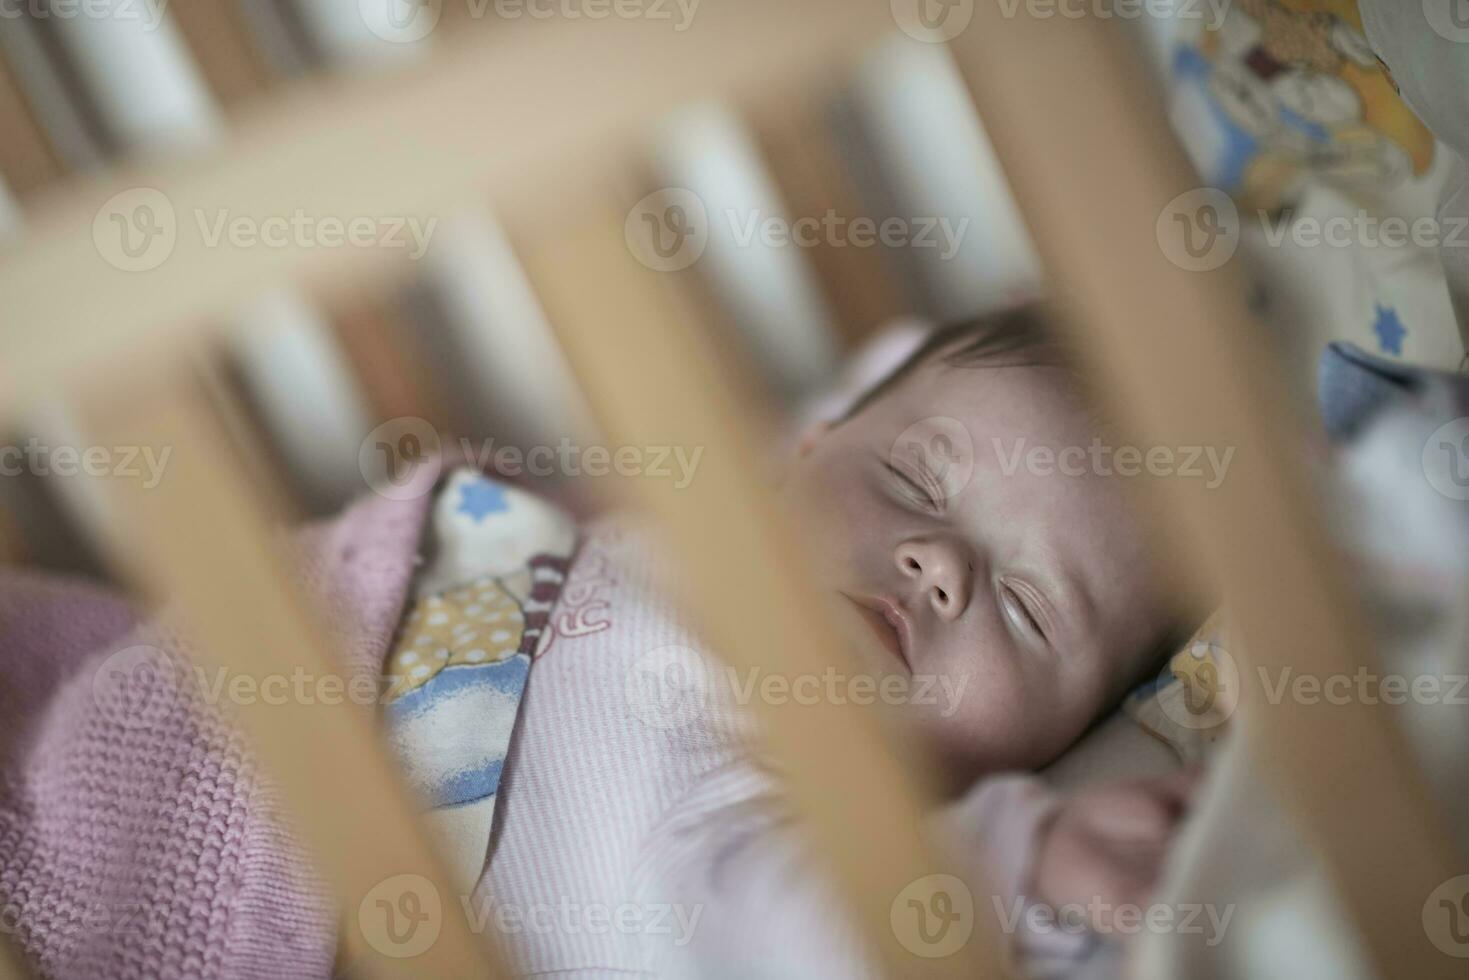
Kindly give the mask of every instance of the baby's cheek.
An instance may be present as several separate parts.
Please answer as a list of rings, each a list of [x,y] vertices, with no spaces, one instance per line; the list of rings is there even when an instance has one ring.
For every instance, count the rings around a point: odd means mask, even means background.
[[[914,678],[915,691],[920,684],[931,683],[937,703],[917,706],[924,727],[946,750],[962,757],[972,759],[989,769],[1007,768],[1026,764],[1026,751],[1033,746],[1038,713],[1029,709],[1030,697],[1020,672],[1001,666],[981,663],[932,675],[917,674]]]
[[[818,584],[834,589],[840,587],[847,577],[841,573],[854,562],[854,548],[849,521],[842,508],[829,500],[826,508],[815,505],[823,494],[822,485],[812,480],[782,488],[781,500],[798,546],[805,550],[808,568],[818,576]]]
[[[820,460],[812,463],[801,475],[795,496],[799,511],[795,518],[808,530],[808,538],[833,557],[846,558],[855,547],[856,540],[867,525],[864,512],[861,483],[838,461]]]

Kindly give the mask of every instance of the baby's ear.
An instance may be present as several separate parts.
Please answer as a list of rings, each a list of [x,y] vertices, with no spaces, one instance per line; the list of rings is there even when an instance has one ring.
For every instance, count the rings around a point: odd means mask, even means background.
[[[815,447],[819,441],[832,427],[832,422],[823,420],[812,423],[803,431],[796,445],[796,458],[802,458],[808,455]]]

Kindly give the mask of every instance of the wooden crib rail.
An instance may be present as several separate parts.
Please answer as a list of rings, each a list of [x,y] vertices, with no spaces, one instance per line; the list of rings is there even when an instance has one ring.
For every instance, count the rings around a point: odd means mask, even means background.
[[[327,290],[376,268],[368,251],[209,247],[194,228],[197,208],[286,216],[300,206],[328,215],[437,216],[488,203],[514,232],[545,303],[612,435],[630,441],[655,428],[706,447],[703,472],[681,495],[652,479],[636,483],[687,561],[695,608],[722,653],[739,666],[839,664],[839,650],[801,579],[799,562],[763,494],[753,435],[728,376],[708,363],[696,305],[633,261],[624,238],[625,209],[606,183],[633,166],[642,132],[668,109],[690,99],[738,96],[841,65],[895,25],[889,0],[743,0],[707,5],[685,35],[617,19],[512,27],[478,36],[421,70],[303,92],[267,117],[243,121],[225,149],[207,158],[80,184],[39,211],[24,246],[0,260],[0,417],[54,391],[82,392],[98,440],[173,443],[177,470],[156,491],[118,495],[135,531],[126,542],[141,576],[175,592],[217,664],[245,669],[328,663],[309,613],[282,583],[263,522],[186,390],[158,364],[167,349],[258,288],[284,281]],[[1137,431],[1166,445],[1185,440],[1239,447],[1229,481],[1206,497],[1172,485],[1164,496],[1228,587],[1260,663],[1291,659],[1324,672],[1349,671],[1368,657],[1284,436],[1282,402],[1227,276],[1186,274],[1166,262],[1152,229],[1167,200],[1190,183],[1187,166],[1118,38],[1097,20],[1007,18],[983,2],[954,47],[1079,334]],[[1417,920],[1422,898],[1457,862],[1400,735],[1380,710],[1283,706],[1264,715],[1280,751],[1260,765],[1276,777],[1316,841],[1375,962],[1386,973],[1447,977],[1449,961],[1429,948]],[[916,828],[923,801],[867,715],[824,705],[768,713],[774,749],[871,942],[895,975],[1000,975],[996,924],[977,895],[974,937],[953,957],[921,960],[896,937],[888,913],[901,885],[938,870]],[[305,834],[349,904],[395,873],[443,880],[364,714],[288,704],[279,715],[243,715]],[[112,194],[139,185],[158,191],[176,214],[178,238],[168,259],[147,272],[125,273],[104,261],[92,232]],[[361,953],[366,975],[484,975],[502,964],[448,907],[439,939],[418,959]],[[344,814],[319,774],[328,768],[383,808],[379,815]],[[117,414],[117,376],[159,377],[164,375]],[[245,590],[251,601],[224,602],[225,587]],[[197,539],[207,522],[221,528],[219,541]],[[1366,861],[1388,849],[1392,866]]]
[[[506,976],[488,937],[474,937],[446,876],[421,839],[415,813],[381,741],[372,700],[326,648],[312,612],[296,593],[277,553],[280,534],[248,492],[253,480],[239,463],[201,388],[195,387],[181,364],[94,393],[86,402],[88,428],[97,445],[170,447],[170,465],[158,486],[147,490],[134,480],[118,480],[111,496],[118,508],[113,559],[153,593],[179,602],[200,663],[228,686],[247,679],[262,692],[225,707],[248,731],[265,765],[293,805],[292,817],[330,879],[339,887],[344,948],[337,959],[358,977]],[[309,683],[309,698],[265,696],[269,679],[301,676]],[[412,939],[400,943],[387,930],[411,926],[434,938],[416,955]],[[379,903],[419,920],[391,923]]]
[[[1345,677],[1374,662],[1357,599],[1345,581],[1300,464],[1307,441],[1246,306],[1247,289],[1235,266],[1193,272],[1170,260],[1159,228],[1174,197],[1198,188],[1198,179],[1172,135],[1158,95],[1113,22],[1003,17],[992,5],[979,4],[975,23],[953,46],[1043,256],[1056,294],[1120,414],[1149,445],[1236,447],[1234,466],[1216,491],[1180,479],[1162,481],[1178,554],[1215,570],[1247,648],[1236,651],[1255,728],[1256,770],[1270,780],[1316,848],[1380,976],[1448,977],[1462,975],[1462,966],[1433,947],[1419,917],[1430,892],[1463,865],[1390,707],[1360,703],[1312,707],[1264,698],[1255,668]]]
[[[673,107],[703,99],[737,98],[838,68],[894,27],[886,3],[832,0],[709,2],[688,32],[675,33],[662,22],[612,19],[510,24],[496,31],[471,32],[428,64],[365,79],[337,79],[295,92],[267,115],[241,118],[218,149],[201,158],[72,182],[36,205],[23,247],[4,255],[0,275],[0,417],[65,382],[115,369],[118,358],[143,356],[270,283],[291,282],[327,290],[367,271],[368,250],[313,249],[292,243],[280,248],[209,246],[197,228],[196,214],[291,215],[298,206],[318,215],[439,218],[486,203],[507,223],[546,214],[572,188],[600,171],[608,147],[632,148]],[[143,273],[121,271],[104,260],[92,236],[94,222],[113,221],[107,201],[138,186],[159,191],[167,201],[179,233],[167,260]]]
[[[183,232],[193,209],[226,203],[239,214],[277,214],[303,204],[336,215],[435,214],[488,201],[516,227],[571,228],[566,247],[604,268],[541,261],[558,297],[587,296],[565,312],[576,336],[602,344],[613,335],[592,330],[606,296],[577,283],[584,276],[627,303],[610,322],[636,323],[675,339],[695,326],[672,319],[626,251],[622,215],[599,209],[608,222],[584,239],[581,218],[550,207],[610,158],[585,146],[628,146],[665,108],[692,97],[722,95],[843,63],[892,24],[879,5],[753,3],[710,10],[698,36],[672,39],[621,26],[559,25],[465,49],[430,74],[306,97],[242,133],[222,155],[85,187],[40,215],[23,252],[12,253],[0,271],[7,297],[0,349],[7,371],[3,412],[57,383],[73,391],[102,382],[91,417],[94,436],[112,442],[163,438],[174,446],[181,472],[150,494],[123,493],[131,568],[145,580],[175,593],[215,664],[251,673],[296,662],[328,664],[307,612],[284,590],[268,550],[264,526],[213,440],[190,416],[198,404],[165,379],[153,396],[127,395],[132,409],[114,417],[103,405],[119,391],[106,381],[144,363],[265,282],[287,281],[327,288],[373,267],[299,249],[212,249]],[[822,712],[820,738],[776,752],[814,805],[813,837],[834,853],[841,880],[864,886],[856,906],[877,948],[898,975],[999,975],[998,944],[985,938],[987,918],[976,923],[980,937],[957,955],[926,963],[900,945],[890,923],[891,905],[906,884],[940,870],[919,842],[919,802],[868,720],[852,709]],[[349,939],[361,924],[352,913],[388,871],[419,876],[448,897],[428,849],[406,830],[409,810],[359,715],[289,704],[242,714],[268,767],[276,773],[304,832],[345,901]],[[756,633],[717,601],[703,607],[728,648],[753,658],[787,654],[784,671],[803,660],[824,664],[837,646],[792,590],[758,572],[772,562],[796,576],[775,530],[745,538],[730,557],[746,588],[739,601],[774,611],[774,620]],[[692,417],[709,422],[706,464],[732,481],[722,489],[690,494],[664,509],[687,529],[702,504],[728,505],[763,523],[769,508],[752,500],[753,440],[740,434],[736,402],[705,363],[700,383],[676,386]],[[181,234],[167,262],[144,273],[124,273],[100,263],[91,229],[99,203],[128,183],[156,188],[177,212]],[[357,942],[355,967],[367,975],[468,975],[483,952],[453,907],[446,907],[442,935],[426,955],[399,962]],[[382,800],[383,816],[343,812],[324,772],[354,776],[354,793]],[[617,392],[636,378],[606,373],[599,358],[583,356],[592,389]],[[855,812],[877,822],[885,844],[875,859]],[[613,419],[628,433],[646,418],[647,404],[620,409]],[[223,540],[206,545],[197,532],[205,525],[227,528]],[[323,734],[306,752],[300,738],[315,727]],[[226,603],[227,583],[250,598]],[[88,289],[67,288],[74,276],[85,276]],[[677,378],[677,362],[668,360],[661,373]],[[233,560],[220,566],[221,543]]]
[[[550,315],[609,435],[617,444],[694,446],[703,452],[700,473],[685,489],[660,480],[638,480],[639,495],[667,527],[694,614],[713,651],[745,676],[818,677],[829,669],[860,671],[820,614],[821,602],[798,541],[771,501],[767,452],[774,429],[742,394],[704,329],[696,290],[676,288],[677,278],[651,271],[635,259],[624,236],[624,219],[637,195],[619,196],[611,186],[586,198],[567,234],[527,230],[526,261]],[[900,759],[870,713],[846,701],[759,706],[787,787],[822,852],[830,858],[864,933],[894,976],[997,977],[1004,971],[997,925],[987,917],[986,892],[976,878],[967,886],[974,903],[974,935],[959,952],[935,958],[925,945],[904,940],[893,923],[895,901],[912,885],[952,871],[927,850],[921,837],[923,785],[913,778],[915,760]],[[944,901],[965,902],[956,887]]]

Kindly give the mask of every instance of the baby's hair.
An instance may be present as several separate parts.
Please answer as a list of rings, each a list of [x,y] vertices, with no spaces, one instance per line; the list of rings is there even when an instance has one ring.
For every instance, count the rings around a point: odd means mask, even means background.
[[[895,370],[856,400],[839,421],[847,421],[893,388],[918,367],[938,355],[946,365],[957,367],[1071,367],[1072,359],[1050,329],[1046,316],[1039,304],[1029,304],[983,315],[935,329]]]

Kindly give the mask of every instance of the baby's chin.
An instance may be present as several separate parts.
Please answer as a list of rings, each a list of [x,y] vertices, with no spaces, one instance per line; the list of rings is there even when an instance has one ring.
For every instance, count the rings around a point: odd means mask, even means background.
[[[896,725],[923,740],[939,761],[939,778],[947,789],[954,780],[956,790],[985,773],[1038,768],[1048,760],[1037,754],[1035,740],[1021,735],[1026,721],[1011,703],[983,703],[996,699],[994,689],[984,690],[974,673],[956,675],[912,669],[880,641],[873,628],[840,591],[833,591],[829,601],[831,618],[851,654],[846,668],[852,671],[839,689],[862,706],[874,705]],[[907,656],[920,665],[927,661],[922,649],[907,650]]]
[[[939,675],[933,680],[930,697],[919,697],[904,708],[904,719],[939,758],[949,777],[969,780],[998,772],[1035,771],[1047,765],[1082,733],[1040,711],[1023,709],[1024,694],[1014,691],[1002,692],[984,683],[982,678]],[[915,692],[921,692],[922,685],[915,685]]]

